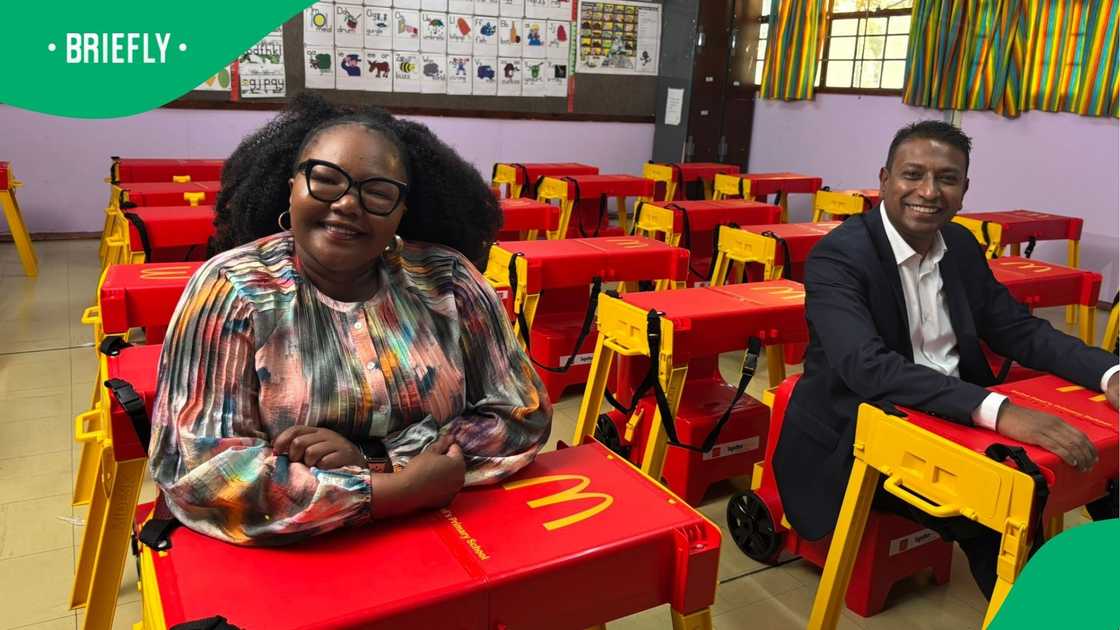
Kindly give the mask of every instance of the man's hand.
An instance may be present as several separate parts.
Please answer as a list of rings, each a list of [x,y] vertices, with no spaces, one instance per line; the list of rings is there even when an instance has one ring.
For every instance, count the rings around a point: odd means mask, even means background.
[[[1120,408],[1120,390],[1120,372],[1118,372],[1113,374],[1108,383],[1105,392],[1105,393],[1108,402],[1114,410]]]
[[[1083,472],[1087,472],[1098,460],[1096,449],[1083,433],[1056,416],[1007,402],[1002,408],[998,416],[997,431],[1001,434],[1019,441],[1039,446],[1056,454],[1069,465]]]
[[[323,469],[334,469],[349,465],[365,466],[365,457],[358,446],[341,435],[326,428],[303,425],[295,425],[281,432],[273,442],[274,452],[279,455],[287,454],[291,462],[300,462],[309,467],[317,467]]]

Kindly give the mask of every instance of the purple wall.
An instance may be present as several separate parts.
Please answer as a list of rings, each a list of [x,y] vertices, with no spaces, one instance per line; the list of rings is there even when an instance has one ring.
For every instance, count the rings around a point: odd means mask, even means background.
[[[15,175],[25,184],[17,193],[29,231],[46,233],[100,231],[108,196],[109,155],[136,157],[225,157],[242,138],[274,116],[275,112],[159,109],[131,117],[107,120],[85,120],[46,116],[0,105],[0,159],[11,161]],[[605,173],[638,173],[652,152],[653,124],[562,122],[456,118],[412,117],[430,126],[436,134],[455,148],[488,179],[495,161],[580,161],[597,165]]]
[[[1120,198],[1117,187],[1120,164],[1120,122],[1113,118],[1098,118],[1030,111],[1017,119],[1009,119],[987,112],[963,112],[960,127],[973,139],[969,191],[965,199],[965,211],[1025,208],[1083,217],[1085,221],[1082,242],[1081,268],[1099,271],[1104,277],[1102,297],[1109,300],[1117,288],[1120,218]],[[832,188],[877,187],[878,171],[895,130],[918,119],[945,119],[945,112],[905,106],[898,97],[823,94],[811,102],[756,101],[750,170],[758,172],[792,170],[818,175]],[[1040,243],[1033,257],[1060,263],[1067,261],[1065,243]],[[809,201],[795,197],[791,205],[791,221],[809,219]]]

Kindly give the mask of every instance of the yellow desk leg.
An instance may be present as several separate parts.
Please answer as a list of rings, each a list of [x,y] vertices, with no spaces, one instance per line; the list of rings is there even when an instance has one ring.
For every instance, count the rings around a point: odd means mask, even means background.
[[[630,234],[629,225],[628,210],[626,204],[626,197],[620,196],[616,198],[616,207],[618,215],[619,225],[625,234]]]
[[[83,630],[103,630],[112,626],[119,588],[127,556],[134,513],[140,490],[146,458],[140,458],[118,462],[113,460],[111,441],[105,440],[98,482],[93,494],[79,556],[79,560],[70,602],[71,608],[87,607]]]
[[[781,209],[781,216],[780,223],[789,223],[788,214],[788,197],[789,197],[787,193],[781,192],[779,195],[779,205]]]
[[[1076,309],[1075,312],[1080,312],[1078,317],[1080,332],[1080,338],[1089,346],[1095,345],[1095,319],[1093,311],[1093,307],[1084,305],[1071,306],[1066,308],[1072,309]]]
[[[711,630],[712,626],[710,609],[707,608],[687,615],[671,610],[673,630]]]
[[[845,595],[861,542],[880,473],[857,457],[854,461],[838,520],[807,626],[810,630],[830,630],[836,627]]]
[[[575,434],[572,441],[574,446],[585,443],[593,435],[600,408],[605,396],[606,387],[614,357],[615,351],[605,344],[606,336],[600,334],[597,339],[586,387],[580,406]]]
[[[713,181],[704,179],[702,182],[704,191],[704,195],[705,199],[710,200],[714,198],[714,185]]]
[[[575,202],[573,200],[561,199],[561,206],[560,220],[557,230],[549,233],[548,238],[552,240],[558,240],[566,238]]]
[[[1025,535],[1027,530],[1024,525],[1009,518],[1001,535],[999,556],[997,560],[997,577],[992,596],[989,603],[982,626],[986,629],[998,612],[1027,560],[1030,539]]]
[[[779,345],[772,345],[765,348],[768,370],[768,375],[769,387],[773,388],[778,386],[785,377],[784,350],[783,346]]]
[[[651,417],[651,424],[640,470],[651,478],[660,482],[663,467],[668,445],[666,433],[662,424],[662,418],[658,409]],[[674,420],[677,412],[688,368],[686,363],[679,365],[673,365],[669,373],[668,383],[662,382]],[[650,357],[651,361],[658,361],[658,357]]]
[[[523,184],[509,183],[510,195],[511,198],[520,198],[523,188]]]
[[[1015,256],[1020,256],[1021,248],[1019,243],[1014,243],[1009,245],[1010,255]]]
[[[1079,268],[1079,241],[1071,239],[1068,243],[1068,263],[1070,267]],[[1072,306],[1068,306],[1066,310],[1066,319],[1067,323],[1071,324],[1077,321],[1078,313],[1076,309]],[[1092,340],[1086,342],[1092,344]],[[1089,315],[1091,318],[1092,314],[1090,311]]]
[[[10,191],[1,191],[0,196],[0,205],[2,205],[7,224],[17,250],[18,255],[27,277],[36,277],[38,273],[37,259],[28,233],[21,214],[19,206],[14,194]]]

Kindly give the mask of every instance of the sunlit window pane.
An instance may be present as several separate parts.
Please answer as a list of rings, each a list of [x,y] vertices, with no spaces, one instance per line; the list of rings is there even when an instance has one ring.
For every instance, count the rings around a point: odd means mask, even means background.
[[[865,88],[878,88],[882,69],[882,61],[864,61],[862,64],[862,70],[856,84],[856,87]]]
[[[831,31],[832,35],[856,35],[859,19],[833,19],[831,26]]]
[[[911,20],[911,15],[903,15],[901,16],[891,16],[889,19],[889,25],[888,32],[892,34],[908,34],[910,30]]]
[[[886,61],[883,66],[882,80],[881,85],[882,89],[902,89],[904,85],[904,79],[905,61]]]
[[[856,37],[833,37],[830,39],[829,54],[829,59],[845,59],[849,60],[854,59]]]
[[[888,37],[887,41],[885,57],[888,59],[905,59],[907,51],[908,36],[904,35],[894,35]]]
[[[829,61],[827,75],[825,79],[825,87],[839,87],[844,88],[851,87],[851,78],[853,66],[853,62],[849,61]]]
[[[865,33],[872,35],[878,35],[885,34],[887,30],[887,18],[871,18],[866,20]]]

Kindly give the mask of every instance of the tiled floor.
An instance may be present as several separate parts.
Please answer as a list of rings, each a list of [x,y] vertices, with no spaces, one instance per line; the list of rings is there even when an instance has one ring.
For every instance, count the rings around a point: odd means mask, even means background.
[[[82,613],[67,608],[84,511],[70,506],[70,495],[79,451],[72,439],[72,416],[87,409],[96,368],[89,329],[78,322],[83,309],[91,304],[99,275],[96,241],[36,242],[41,270],[37,280],[24,278],[12,245],[0,244],[0,630],[15,628],[49,630],[81,628]],[[799,559],[774,567],[759,564],[742,555],[726,535],[726,493],[711,495],[700,510],[725,530],[720,566],[721,583],[713,611],[718,630],[804,628],[820,572]],[[885,612],[867,620],[844,610],[840,628],[934,630],[979,627],[985,605],[969,575],[965,558],[957,551],[950,585],[936,587],[917,580],[897,586]],[[134,565],[128,561],[120,593],[115,628],[128,628],[141,617]],[[579,403],[579,392],[572,392],[557,404],[552,441],[571,439]],[[665,607],[611,622],[610,627],[625,630],[671,627]],[[723,366],[729,377],[737,371],[734,358],[727,357]],[[142,493],[142,500],[154,498],[154,489],[149,482]],[[1045,314],[1058,323],[1061,311],[1052,309]],[[756,379],[751,391],[757,396],[761,379]],[[1072,514],[1067,519],[1071,524],[1080,518]]]

